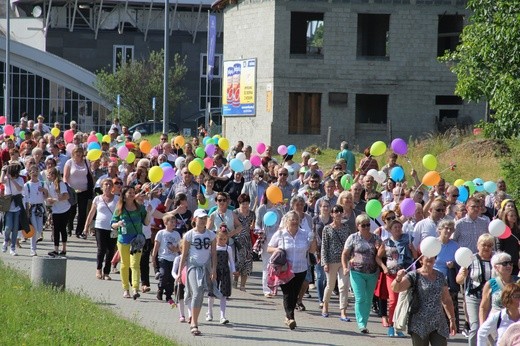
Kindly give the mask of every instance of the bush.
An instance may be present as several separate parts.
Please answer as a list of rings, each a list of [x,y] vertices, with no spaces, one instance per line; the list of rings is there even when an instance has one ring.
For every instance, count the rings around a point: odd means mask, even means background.
[[[520,198],[520,142],[517,140],[508,140],[507,143],[510,149],[510,154],[502,160],[501,165],[501,173],[507,184],[507,192],[515,199]]]

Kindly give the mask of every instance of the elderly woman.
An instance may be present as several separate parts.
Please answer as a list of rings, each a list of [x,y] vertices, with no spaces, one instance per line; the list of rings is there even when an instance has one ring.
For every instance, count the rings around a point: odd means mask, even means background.
[[[296,327],[296,322],[294,318],[294,312],[301,287],[308,270],[308,252],[314,253],[316,249],[316,241],[313,232],[300,227],[301,221],[299,215],[296,211],[289,211],[284,217],[282,223],[283,227],[280,231],[275,233],[268,244],[268,252],[272,253],[279,248],[286,250],[287,260],[290,264],[295,276],[287,283],[280,286],[283,293],[283,303],[286,316],[285,324],[292,330]]]
[[[398,298],[398,293],[392,291],[391,286],[396,277],[398,271],[402,269],[407,269],[413,262],[417,256],[417,252],[412,243],[413,239],[409,234],[403,232],[403,224],[398,220],[393,219],[387,226],[390,236],[384,240],[384,253],[382,247],[378,252],[379,257],[386,257],[386,262],[382,267],[385,274],[385,278],[388,294],[388,336],[395,336],[395,330],[393,326],[393,317]],[[398,331],[396,335],[400,337],[404,336],[402,332]]]
[[[73,222],[77,212],[78,215],[75,234],[77,238],[86,238],[83,232],[87,216],[87,208],[89,200],[93,197],[93,181],[87,161],[84,157],[84,149],[79,146],[72,149],[72,158],[67,161],[64,168],[63,181],[69,185],[76,191],[78,203],[70,208],[68,228],[70,234],[73,228]]]
[[[447,345],[447,339],[456,333],[455,316],[453,305],[446,282],[443,274],[433,268],[436,259],[423,256],[420,261],[422,266],[417,270],[407,274],[405,269],[399,270],[395,279],[392,283],[391,287],[394,292],[402,292],[408,290],[412,285],[415,289],[418,297],[418,306],[417,311],[413,311],[409,317],[409,326],[408,331],[411,335],[413,345]],[[448,316],[449,328],[446,319],[446,315]]]
[[[441,250],[436,259],[434,266],[435,269],[443,274],[447,280],[450,295],[454,306],[456,318],[456,326],[458,331],[459,325],[458,294],[460,287],[455,281],[458,269],[455,259],[455,253],[459,248],[458,244],[450,238],[454,231],[455,227],[454,221],[450,219],[442,219],[437,226],[438,239],[442,245]]]
[[[377,255],[378,250],[381,246],[384,250],[384,245],[378,236],[370,232],[370,218],[365,213],[356,217],[356,225],[358,232],[352,234],[348,237],[343,250],[342,257],[342,264],[344,275],[350,274],[350,281],[355,297],[355,312],[357,324],[361,333],[366,334],[370,333],[367,327],[372,298],[379,274],[379,266],[383,265],[382,261]]]
[[[341,257],[344,244],[349,235],[349,227],[342,223],[343,208],[338,204],[331,209],[332,219],[332,223],[324,227],[322,235],[321,256],[321,264],[326,275],[327,283],[324,294],[323,301],[322,317],[329,317],[329,303],[332,291],[338,279],[338,283],[340,306],[340,320],[346,322],[350,322],[350,318],[348,318],[346,313],[348,298],[348,292],[350,283],[347,275],[345,275],[341,267]]]
[[[479,321],[481,325],[488,318],[489,314],[500,311],[503,307],[501,299],[501,293],[503,289],[507,284],[517,282],[518,277],[512,275],[513,262],[511,260],[511,256],[504,252],[498,252],[491,258],[492,272],[493,278],[486,282],[482,291],[482,298],[479,311]]]
[[[240,208],[234,210],[233,212],[237,217],[241,224],[240,231],[234,237],[237,258],[236,265],[236,271],[239,272],[240,278],[240,290],[245,292],[245,286],[248,276],[251,274],[253,266],[253,255],[250,231],[254,228],[256,218],[255,214],[250,208],[250,197],[246,194],[240,194],[237,200]],[[235,277],[235,289],[238,285],[238,277]]]
[[[477,247],[479,253],[473,254],[473,260],[468,268],[461,267],[455,281],[460,285],[464,284],[465,290],[465,301],[466,305],[467,321],[469,325],[468,342],[469,346],[475,346],[477,342],[477,331],[479,327],[479,309],[482,298],[482,291],[485,284],[491,277],[492,268],[491,263],[491,259],[495,242],[494,237],[487,232],[478,238]]]
[[[355,205],[354,204],[354,200],[352,192],[348,191],[344,191],[339,194],[337,204],[342,206],[343,210],[344,210],[343,215],[343,222],[348,226],[349,230],[349,234],[356,232],[356,224],[355,220],[359,213],[358,211],[354,209]]]
[[[503,335],[510,325],[520,320],[520,286],[517,284],[507,284],[503,290],[501,296],[501,300],[504,307],[500,311],[490,315],[478,330],[478,335],[477,346],[487,346],[488,342],[488,337],[492,334],[497,333],[498,337],[495,345],[499,345]]]

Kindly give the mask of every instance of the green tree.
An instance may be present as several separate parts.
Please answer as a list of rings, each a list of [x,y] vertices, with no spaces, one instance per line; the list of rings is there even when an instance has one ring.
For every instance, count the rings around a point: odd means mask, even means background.
[[[115,73],[105,70],[99,71],[96,76],[96,86],[102,96],[116,107],[118,93],[121,99],[121,124],[133,124],[153,119],[152,98],[156,96],[156,113],[158,119],[162,119],[164,54],[163,50],[152,52],[147,60],[135,60],[119,67]],[[181,85],[187,72],[185,64],[185,57],[181,58],[179,54],[175,54],[173,58],[174,63],[169,72],[168,88],[169,92],[169,105],[170,113],[169,120],[173,119],[172,113],[176,106],[186,98],[185,90]]]
[[[495,113],[491,115],[491,123],[482,123],[486,135],[497,138],[509,138],[518,136],[520,132],[520,68],[520,0],[468,0],[468,8],[473,12],[469,18],[469,24],[465,27],[461,36],[461,43],[454,52],[447,52],[441,60],[450,63],[450,69],[456,74],[458,79],[455,92],[465,100],[477,102],[488,101],[490,107]]]

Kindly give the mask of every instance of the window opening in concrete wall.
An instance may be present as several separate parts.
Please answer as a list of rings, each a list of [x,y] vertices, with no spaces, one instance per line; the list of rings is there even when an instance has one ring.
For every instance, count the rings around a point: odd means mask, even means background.
[[[329,106],[347,106],[348,104],[348,93],[333,92],[329,92]]]
[[[439,122],[444,123],[442,122],[446,122],[449,119],[457,119],[459,114],[459,110],[457,109],[440,109],[439,112]]]
[[[210,81],[208,81],[209,87],[206,94],[206,85],[207,63],[207,54],[203,53],[205,54],[201,54],[200,65],[200,75],[199,104],[199,110],[204,110],[207,108],[206,101],[206,95],[208,95],[208,100],[211,104],[211,109],[217,108],[221,108],[221,95],[222,81],[221,77],[222,61],[222,54],[215,54],[214,66],[213,71],[213,79]]]
[[[134,58],[134,46],[128,45],[114,45],[113,48],[113,72],[115,73],[118,68],[123,64],[126,64],[131,62]]]
[[[446,50],[450,51],[454,51],[456,47],[460,41],[460,35],[463,29],[463,23],[464,17],[461,15],[440,15],[438,18],[438,39],[437,56],[443,56]]]
[[[385,59],[389,59],[389,34],[390,14],[363,14],[358,14],[357,39],[357,56],[366,58]]]
[[[324,13],[302,12],[291,12],[290,52],[290,54],[305,55],[323,57]]]
[[[388,95],[366,94],[356,94],[356,123],[377,124],[387,124],[388,99]]]
[[[294,92],[289,94],[289,119],[288,134],[321,134],[321,93],[308,93]]]
[[[435,104],[438,105],[462,105],[463,101],[461,97],[453,95],[437,95],[435,98]]]

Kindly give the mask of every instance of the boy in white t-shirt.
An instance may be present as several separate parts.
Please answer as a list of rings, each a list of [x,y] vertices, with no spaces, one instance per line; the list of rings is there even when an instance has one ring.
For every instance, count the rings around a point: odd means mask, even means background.
[[[154,247],[152,257],[158,256],[159,268],[159,279],[157,297],[158,300],[163,300],[163,294],[166,294],[166,301],[171,305],[175,304],[172,297],[174,286],[174,279],[172,275],[172,271],[174,260],[179,254],[179,247],[181,238],[179,233],[174,230],[176,225],[176,219],[174,215],[168,214],[163,215],[163,221],[166,228],[158,232],[155,238]]]

